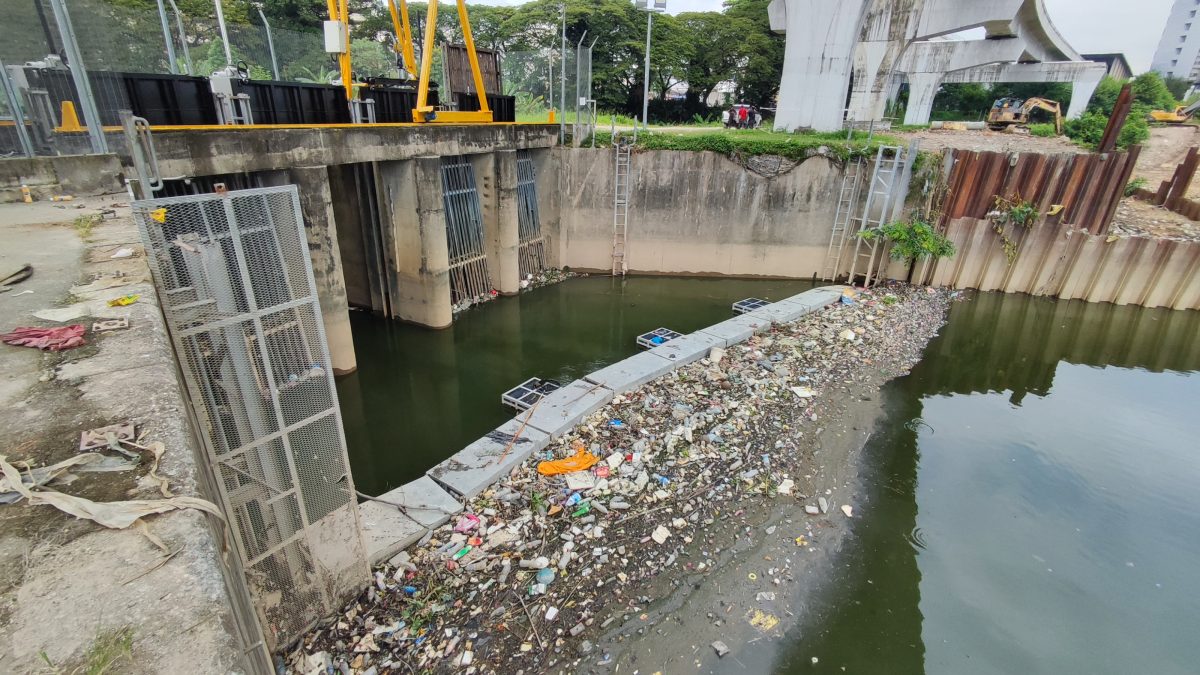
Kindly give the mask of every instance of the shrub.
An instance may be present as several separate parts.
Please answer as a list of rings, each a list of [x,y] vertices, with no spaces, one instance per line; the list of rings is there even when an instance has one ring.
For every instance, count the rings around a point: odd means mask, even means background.
[[[1161,76],[1155,72],[1148,72],[1134,78],[1131,86],[1133,97],[1135,102],[1152,109],[1173,110],[1176,105],[1176,101]]]
[[[884,225],[877,229],[865,230],[858,235],[864,239],[871,240],[881,237],[891,243],[890,256],[893,260],[913,262],[930,258],[949,257],[955,255],[955,248],[950,240],[936,230],[934,226],[918,217],[914,217],[911,221],[899,221]]]
[[[1057,133],[1055,125],[1051,123],[1041,123],[1039,124],[1030,124],[1028,127],[1031,135],[1038,137],[1044,137],[1048,138],[1057,136]]]
[[[1065,134],[1075,142],[1087,148],[1095,148],[1101,140],[1108,122],[1108,116],[1097,112],[1089,111],[1076,120],[1068,120],[1064,127]],[[1147,112],[1144,106],[1134,105],[1117,140],[1117,147],[1123,149],[1135,144],[1141,143],[1149,138],[1149,128],[1146,120]]]

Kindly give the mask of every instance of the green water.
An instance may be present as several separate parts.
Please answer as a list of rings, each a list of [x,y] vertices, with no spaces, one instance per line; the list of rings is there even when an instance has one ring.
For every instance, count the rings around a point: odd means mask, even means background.
[[[1200,673],[1200,442],[1200,313],[1147,310],[986,294],[954,306],[949,322],[912,374],[886,387],[886,415],[865,451],[867,470],[853,534],[837,561],[835,573],[780,651],[756,650],[746,661],[747,672],[806,673]]]
[[[814,287],[807,281],[634,277],[618,280],[607,277],[579,278],[491,303],[460,315],[452,327],[438,332],[353,311],[351,317],[359,370],[336,382],[357,489],[377,495],[421,476],[424,472],[516,414],[500,404],[500,393],[531,377],[553,378],[565,383],[637,352],[636,335],[662,326],[686,333],[732,317],[731,303],[749,297],[778,300]]]

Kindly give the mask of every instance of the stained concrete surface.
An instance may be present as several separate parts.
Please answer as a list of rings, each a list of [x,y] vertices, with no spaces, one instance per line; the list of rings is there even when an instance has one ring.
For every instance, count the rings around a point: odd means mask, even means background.
[[[530,455],[544,448],[549,440],[547,434],[530,427],[524,421],[528,413],[523,414],[503,424],[490,434],[479,439],[429,471],[427,475],[459,497],[466,499],[472,499]]]
[[[196,461],[166,333],[157,309],[138,235],[128,215],[124,195],[73,201],[64,209],[45,203],[0,205],[0,248],[3,264],[30,262],[36,267],[32,278],[0,296],[0,331],[23,325],[56,325],[33,317],[31,312],[80,302],[101,306],[75,321],[90,328],[93,318],[124,316],[131,322],[128,329],[86,336],[87,345],[55,355],[28,348],[0,345],[0,371],[4,372],[0,404],[1,453],[11,462],[25,460],[39,466],[76,455],[80,431],[117,422],[133,422],[145,436],[143,443],[162,441],[167,449],[159,469],[176,494],[199,496]],[[110,530],[44,506],[21,502],[0,508],[0,672],[38,672],[49,661],[68,671],[78,665],[101,632],[132,627],[132,656],[114,667],[124,673],[247,671],[210,523],[196,511],[174,512],[146,519],[150,531],[177,553],[164,562],[164,555],[136,530]],[[78,481],[56,489],[96,501],[162,498],[154,485],[144,479],[148,461],[134,471],[81,475]],[[115,207],[115,219],[101,220],[85,242],[71,225],[76,216]],[[107,308],[105,300],[127,294],[141,294],[137,303],[124,308]],[[134,250],[132,258],[110,258],[121,247]]]

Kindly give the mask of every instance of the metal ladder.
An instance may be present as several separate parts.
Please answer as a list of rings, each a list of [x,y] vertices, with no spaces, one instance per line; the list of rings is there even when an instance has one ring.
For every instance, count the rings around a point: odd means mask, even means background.
[[[836,278],[847,235],[853,221],[853,215],[858,199],[863,162],[861,157],[847,166],[840,192],[830,241],[821,278],[833,282]]]
[[[880,251],[880,238],[875,236],[869,240],[857,235],[861,232],[880,228],[891,216],[891,209],[896,187],[905,164],[906,149],[901,146],[880,146],[877,152],[863,207],[862,215],[857,224],[855,245],[848,278],[848,282],[853,283],[856,272],[860,264],[865,264],[863,287],[869,287],[878,264],[877,258]]]
[[[626,254],[627,250],[628,214],[630,190],[632,140],[623,137],[618,133],[614,133],[613,140],[615,151],[615,178],[612,265],[612,276],[624,276],[627,270]]]

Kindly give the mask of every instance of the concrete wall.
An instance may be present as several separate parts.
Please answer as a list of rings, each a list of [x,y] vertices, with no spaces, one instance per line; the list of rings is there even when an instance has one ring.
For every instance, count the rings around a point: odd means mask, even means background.
[[[26,158],[10,158],[0,159],[0,203],[17,202],[22,200],[20,188],[23,183],[29,187],[35,199],[47,199],[56,195],[86,196],[122,192],[124,188],[121,165],[116,155],[78,155]]]
[[[1019,251],[1011,266],[1005,256],[1000,238],[993,232],[989,221],[960,217],[948,222],[946,234],[954,242],[957,252],[954,257],[918,267],[915,279],[937,286],[1024,293],[1068,299],[1180,309],[1200,309],[1200,243],[1132,237],[1110,240],[1105,236],[1063,228],[1055,223],[1041,223],[1014,237]],[[902,271],[893,265],[888,272],[902,279]]]
[[[289,168],[293,166],[321,166],[412,159],[424,156],[466,155],[488,153],[500,148],[520,149],[553,147],[557,141],[557,126],[522,124],[518,125],[428,126],[389,127],[383,126],[353,126],[329,128],[240,129],[233,127],[210,131],[154,132],[154,142],[163,176],[202,176]],[[109,134],[111,147],[122,148],[124,144],[120,136]]]
[[[829,242],[843,172],[838,164],[823,157],[813,157],[770,179],[717,154],[707,152],[648,151],[634,154],[632,161],[632,190],[629,223],[628,263],[630,272],[791,277],[801,278],[819,274]],[[615,170],[612,150],[557,149],[563,184],[557,252],[561,265],[592,270],[611,270],[614,179]]]

